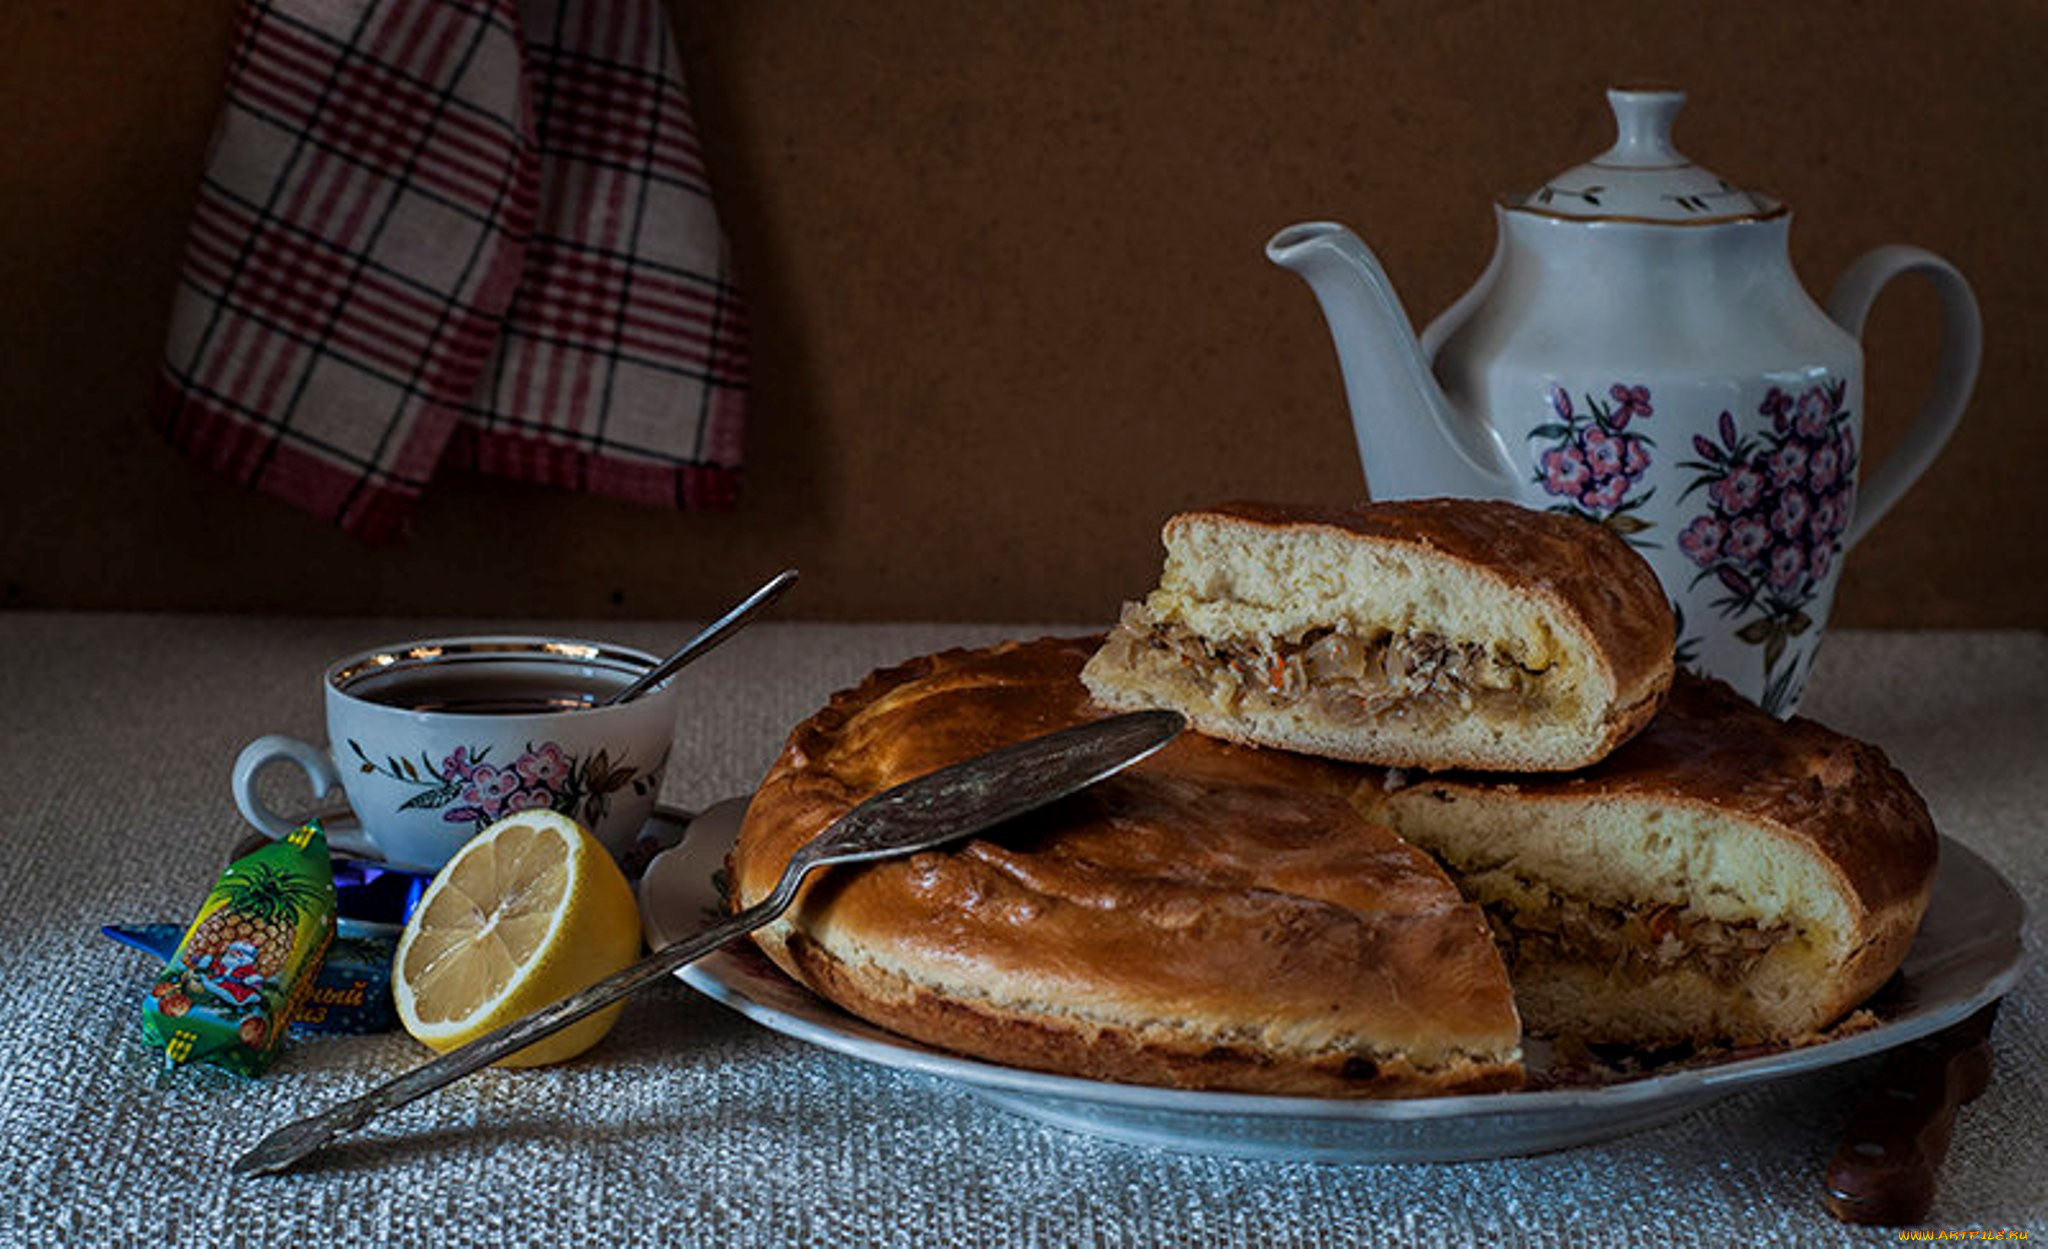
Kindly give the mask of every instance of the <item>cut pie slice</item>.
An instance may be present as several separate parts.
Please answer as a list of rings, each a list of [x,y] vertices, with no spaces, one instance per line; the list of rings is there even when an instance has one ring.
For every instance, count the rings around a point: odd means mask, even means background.
[[[1525,1022],[1532,1032],[1642,1045],[1790,1043],[1831,1024],[1874,992],[1902,962],[1928,903],[1939,843],[1925,803],[1879,749],[1800,718],[1781,723],[1720,684],[1680,673],[1666,707],[1644,732],[1597,766],[1573,777],[1442,775],[1367,783],[1357,795],[1361,809],[1439,857],[1468,896],[1484,906],[1502,944]]]
[[[1654,572],[1620,537],[1592,522],[1505,503],[1442,499],[1323,508],[1235,502],[1175,516],[1164,526],[1165,562],[1158,589],[1126,607],[1120,624],[1087,666],[1083,679],[1098,699],[1113,708],[1166,707],[1181,711],[1203,733],[1242,743],[1282,747],[1344,760],[1429,769],[1568,770],[1595,762],[1650,721],[1673,675],[1673,619]]]

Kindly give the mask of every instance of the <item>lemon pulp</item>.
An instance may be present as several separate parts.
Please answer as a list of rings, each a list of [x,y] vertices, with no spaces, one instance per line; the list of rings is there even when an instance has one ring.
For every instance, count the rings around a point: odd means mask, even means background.
[[[438,1051],[448,1050],[545,1006],[629,965],[640,952],[639,918],[630,887],[604,848],[572,819],[545,810],[507,817],[479,833],[436,875],[406,926],[395,957],[394,997],[402,1023],[412,1035]],[[608,1033],[622,1007],[616,1004],[498,1062],[501,1066],[531,1066],[560,1061],[583,1052]]]

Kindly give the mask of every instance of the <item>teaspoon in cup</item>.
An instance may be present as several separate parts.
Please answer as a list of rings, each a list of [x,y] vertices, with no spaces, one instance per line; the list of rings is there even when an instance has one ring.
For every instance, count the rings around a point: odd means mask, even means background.
[[[779,598],[799,577],[796,569],[786,569],[764,584],[744,600],[665,659],[626,687],[594,705],[601,707],[615,705],[636,699],[721,643]]]

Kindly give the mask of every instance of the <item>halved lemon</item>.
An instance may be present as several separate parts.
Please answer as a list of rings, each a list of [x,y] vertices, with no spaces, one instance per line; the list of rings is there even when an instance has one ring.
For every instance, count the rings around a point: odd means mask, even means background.
[[[551,811],[530,811],[503,818],[474,837],[436,874],[404,928],[394,959],[393,994],[400,1020],[409,1033],[436,1051],[445,1051],[550,1004],[630,965],[641,951],[640,921],[632,889],[606,849],[576,821]],[[573,1058],[601,1040],[616,1021],[623,1002],[580,1021],[498,1062],[499,1066],[537,1066]]]

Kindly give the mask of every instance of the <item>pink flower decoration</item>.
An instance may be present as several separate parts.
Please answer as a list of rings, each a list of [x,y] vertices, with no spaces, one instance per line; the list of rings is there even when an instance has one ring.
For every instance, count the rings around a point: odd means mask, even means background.
[[[1604,477],[1580,495],[1582,505],[1596,512],[1612,510],[1621,504],[1631,483],[1626,476],[1619,474]]]
[[[1753,560],[1769,546],[1771,537],[1769,528],[1762,520],[1752,517],[1743,517],[1732,524],[1724,544],[1725,552],[1735,560],[1746,563]]]
[[[1838,444],[1825,443],[1812,451],[1808,461],[1808,478],[1813,489],[1825,490],[1835,483],[1841,468],[1841,459]]]
[[[1650,401],[1650,392],[1647,386],[1628,386],[1619,382],[1610,387],[1610,395],[1617,405],[1610,417],[1611,423],[1616,430],[1625,429],[1632,418],[1640,416],[1646,418],[1653,415],[1654,411]]]
[[[1709,488],[1710,497],[1727,513],[1732,515],[1746,512],[1758,502],[1764,487],[1763,476],[1752,467],[1745,465],[1733,470]]]
[[[548,808],[552,802],[552,795],[545,790],[527,789],[520,789],[509,796],[504,805],[506,812],[516,812],[526,810]]]
[[[1791,397],[1781,388],[1773,386],[1768,391],[1758,410],[1760,414],[1773,417],[1782,433],[1783,427],[1783,419],[1790,411],[1793,405]]]
[[[463,790],[462,797],[465,803],[480,810],[486,819],[495,819],[502,811],[505,800],[519,788],[518,777],[514,772],[488,765],[476,767],[471,776],[471,783]]]
[[[1815,501],[1809,525],[1811,534],[1817,545],[1826,546],[1844,529],[1844,510],[1840,497],[1836,495],[1824,495]]]
[[[1548,385],[1546,399],[1559,421],[1538,426],[1528,436],[1548,445],[1537,454],[1535,480],[1548,493],[1568,501],[1557,509],[1595,520],[1605,520],[1626,506],[1628,496],[1652,465],[1650,440],[1621,432],[1631,419],[1653,415],[1649,387],[1614,383],[1607,390],[1615,402],[1612,409],[1589,393],[1586,397],[1594,419],[1577,418],[1570,394],[1560,385]],[[1638,541],[1631,535],[1651,526],[1639,522],[1628,527],[1624,536],[1632,543]]]
[[[1584,455],[1575,445],[1549,449],[1540,457],[1539,465],[1544,475],[1545,490],[1554,495],[1575,495],[1589,481],[1590,475]]]
[[[550,742],[522,754],[513,767],[528,785],[551,791],[559,790],[567,781],[570,770],[569,761],[557,743]]]
[[[1727,533],[1727,527],[1712,516],[1702,515],[1694,519],[1679,536],[1679,544],[1683,552],[1697,565],[1703,568],[1711,566],[1719,555]]]
[[[1623,449],[1620,442],[1596,428],[1585,431],[1584,450],[1586,461],[1595,474],[1603,477],[1618,473],[1623,469]]]
[[[1798,400],[1794,426],[1803,438],[1818,439],[1825,435],[1834,413],[1834,407],[1828,396],[1824,387],[1816,386],[1805,391]]]
[[[1769,562],[1768,579],[1772,585],[1784,590],[1792,589],[1798,586],[1805,573],[1806,560],[1802,548],[1795,543],[1778,546],[1772,553]]]
[[[469,758],[467,747],[458,745],[442,762],[442,770],[445,775],[467,780],[472,774],[473,766]]]
[[[1767,466],[1773,484],[1781,488],[1800,482],[1806,475],[1809,457],[1806,448],[1798,443],[1788,441],[1768,457]]]
[[[1822,542],[1814,547],[1811,552],[1809,566],[1812,578],[1816,581],[1824,580],[1830,573],[1834,556],[1834,548],[1831,542]]]
[[[1801,537],[1813,513],[1812,503],[1806,494],[1797,490],[1787,490],[1780,497],[1771,517],[1772,527],[1782,536],[1795,541]]]

